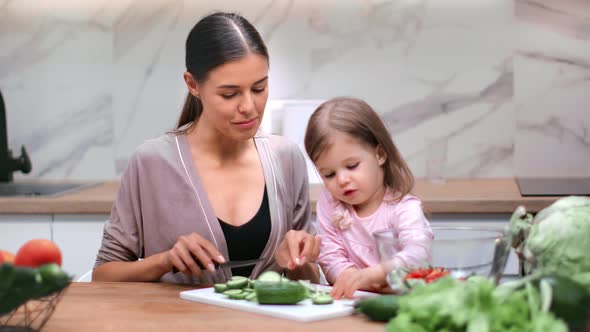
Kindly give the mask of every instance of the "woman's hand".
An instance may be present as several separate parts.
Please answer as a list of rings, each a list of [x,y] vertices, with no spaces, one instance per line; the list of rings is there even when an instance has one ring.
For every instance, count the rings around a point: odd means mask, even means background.
[[[280,267],[291,270],[303,265],[307,262],[312,262],[316,260],[319,255],[321,239],[317,236],[313,236],[305,231],[299,231],[291,230],[286,233],[285,237],[279,246],[275,254],[275,260]]]
[[[191,233],[179,237],[175,245],[169,250],[165,252],[163,265],[170,271],[175,267],[178,271],[190,276],[193,275],[201,278],[202,272],[201,268],[197,265],[197,261],[204,267],[211,272],[215,271],[213,260],[218,263],[224,263],[225,259],[213,244],[198,234],[196,233]]]
[[[336,280],[331,292],[331,296],[335,299],[339,299],[343,297],[352,298],[356,290],[379,291],[387,288],[385,272],[379,263],[377,265],[363,269],[351,268],[344,270]]]

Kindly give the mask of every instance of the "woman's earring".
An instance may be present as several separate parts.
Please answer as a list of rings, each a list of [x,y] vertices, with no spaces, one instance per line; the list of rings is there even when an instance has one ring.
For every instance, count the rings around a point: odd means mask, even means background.
[[[198,99],[200,99],[200,97],[201,99],[200,94],[195,94],[194,96]]]

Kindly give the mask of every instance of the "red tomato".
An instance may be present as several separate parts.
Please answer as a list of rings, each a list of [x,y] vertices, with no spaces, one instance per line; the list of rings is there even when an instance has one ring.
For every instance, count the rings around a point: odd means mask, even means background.
[[[443,268],[439,267],[437,268],[424,268],[412,270],[410,271],[404,276],[404,280],[411,279],[422,279],[428,283],[429,283],[442,277],[449,275],[449,271],[448,271]]]
[[[436,280],[445,276],[449,275],[449,272],[444,270],[445,269],[434,269],[427,277],[426,275],[425,281],[428,283],[432,282]]]
[[[427,268],[423,268],[425,269],[417,269],[409,271],[404,278],[405,279],[421,279],[426,277],[431,271],[431,269]]]
[[[8,251],[2,250],[0,250],[0,264],[5,263],[9,263],[14,264],[15,256],[14,254]]]
[[[14,264],[18,266],[23,266],[35,268],[48,263],[54,263],[61,266],[62,262],[62,256],[59,248],[53,241],[46,239],[34,239],[25,243],[18,251],[15,258]]]

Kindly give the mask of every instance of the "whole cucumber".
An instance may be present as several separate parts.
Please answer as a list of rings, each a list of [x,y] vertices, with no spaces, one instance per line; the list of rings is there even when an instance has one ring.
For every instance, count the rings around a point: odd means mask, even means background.
[[[13,266],[14,279],[10,287],[3,292],[2,300],[0,303],[0,315],[12,311],[28,300],[36,296],[41,284],[41,277],[37,269],[26,267]]]
[[[387,322],[392,318],[396,316],[398,309],[398,297],[394,295],[380,295],[378,296],[374,296],[362,299],[356,302],[355,305],[357,311],[362,313],[367,316],[370,320],[377,321]]]
[[[255,286],[256,297],[259,304],[295,304],[307,298],[306,288],[297,282],[288,281],[278,282],[272,282],[256,281]]]

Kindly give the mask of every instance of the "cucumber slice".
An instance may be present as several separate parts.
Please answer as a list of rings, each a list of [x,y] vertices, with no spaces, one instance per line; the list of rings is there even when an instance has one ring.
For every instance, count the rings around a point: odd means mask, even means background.
[[[229,289],[227,285],[228,284],[222,283],[217,283],[219,284],[214,284],[214,291],[217,293],[222,293]]]
[[[240,289],[230,289],[222,293],[231,299],[243,299],[246,297],[247,293],[244,292]]]
[[[230,300],[231,299],[241,300],[244,299],[250,294],[243,292],[241,293],[240,293],[233,295],[229,296]]]
[[[316,295],[312,297],[311,296],[312,303],[316,305],[322,305],[329,304],[333,303],[333,298],[328,294],[322,294],[324,293]]]
[[[231,289],[242,289],[246,287],[249,283],[249,279],[245,277],[239,276],[234,276],[226,283],[228,288]]]
[[[232,295],[238,294],[242,293],[242,290],[240,289],[230,289],[223,292],[223,294],[227,296]]]
[[[261,274],[257,279],[257,281],[266,282],[279,282],[282,280],[286,280],[286,278],[282,277],[278,272],[272,271],[266,271]]]
[[[253,302],[256,302],[257,300],[256,293],[252,292],[252,293],[246,295],[245,300]]]
[[[245,280],[243,279],[250,280],[247,277],[241,276],[232,276],[230,279],[230,281],[232,281]]]

